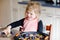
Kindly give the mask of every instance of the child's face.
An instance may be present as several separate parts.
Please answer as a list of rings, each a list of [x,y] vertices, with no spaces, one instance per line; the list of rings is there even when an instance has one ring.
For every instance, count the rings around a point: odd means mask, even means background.
[[[29,12],[29,9],[26,13],[26,16],[28,20],[31,20],[37,17],[35,12],[33,11],[35,10],[30,10]]]

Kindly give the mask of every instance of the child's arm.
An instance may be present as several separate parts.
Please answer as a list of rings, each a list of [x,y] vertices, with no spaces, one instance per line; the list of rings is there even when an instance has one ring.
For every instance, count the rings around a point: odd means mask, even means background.
[[[44,32],[43,31],[43,23],[41,19],[38,24],[38,28],[37,32],[40,33]]]
[[[11,26],[9,26],[5,28],[2,32],[3,32],[7,35],[10,34],[11,30]]]
[[[11,23],[8,25],[6,26],[11,26],[11,28],[14,28],[19,26],[23,26],[24,18],[18,21],[14,21],[16,22]]]
[[[7,26],[2,32],[3,32],[7,35],[11,33],[11,29],[19,26],[23,26],[23,24],[24,18],[20,20],[12,23],[8,25]]]

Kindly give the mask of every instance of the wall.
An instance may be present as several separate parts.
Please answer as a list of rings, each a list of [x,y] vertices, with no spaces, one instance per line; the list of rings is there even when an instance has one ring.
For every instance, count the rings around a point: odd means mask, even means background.
[[[0,26],[4,27],[14,21],[17,21],[18,19],[18,2],[17,4],[18,0],[0,0]]]
[[[0,26],[4,27],[5,26],[11,22],[11,20],[10,15],[11,17],[10,12],[11,14],[10,7],[10,0],[0,0],[0,18],[1,16],[0,20],[1,22],[0,23],[1,25]]]
[[[1,0],[0,1],[0,19],[1,17]],[[1,25],[1,18],[0,20],[0,27]]]
[[[18,0],[19,2],[26,1],[31,1],[29,0]]]

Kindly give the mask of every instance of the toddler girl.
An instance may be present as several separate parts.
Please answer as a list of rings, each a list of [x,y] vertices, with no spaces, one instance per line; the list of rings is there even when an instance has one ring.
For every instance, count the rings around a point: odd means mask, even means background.
[[[25,14],[25,18],[22,18],[22,19],[12,23],[8,25],[6,29],[4,31],[6,35],[9,34],[10,34],[12,28],[14,28],[19,26],[23,29],[19,31],[21,31],[26,34],[35,34],[37,32],[38,33],[42,33],[43,29],[43,25],[41,20],[39,20],[40,12],[40,4],[37,2],[32,2],[28,3],[28,4],[26,8]],[[10,31],[7,31],[8,30]]]

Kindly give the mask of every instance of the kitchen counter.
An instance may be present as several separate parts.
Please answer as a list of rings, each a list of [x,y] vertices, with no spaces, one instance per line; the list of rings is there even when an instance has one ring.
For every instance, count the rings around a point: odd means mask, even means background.
[[[52,4],[41,1],[38,2],[41,3],[42,6],[51,7],[60,8],[60,4]],[[25,4],[23,5],[28,4],[28,0],[27,2],[25,1],[21,2],[18,2],[18,4]]]
[[[10,38],[4,37],[0,37],[0,40],[13,40]]]

